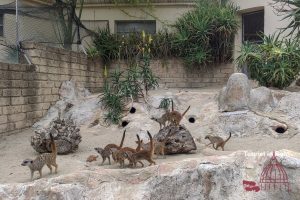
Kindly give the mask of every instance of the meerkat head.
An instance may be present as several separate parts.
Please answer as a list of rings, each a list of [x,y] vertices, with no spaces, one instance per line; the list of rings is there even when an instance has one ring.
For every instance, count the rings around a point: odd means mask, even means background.
[[[23,166],[30,166],[33,162],[33,160],[31,159],[26,159],[20,164]]]
[[[95,149],[94,147],[95,151],[99,153],[100,154],[105,150],[103,148],[95,147]]]

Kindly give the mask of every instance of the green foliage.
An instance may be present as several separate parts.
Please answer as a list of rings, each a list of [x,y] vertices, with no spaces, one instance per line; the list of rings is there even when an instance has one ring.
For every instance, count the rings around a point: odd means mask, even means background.
[[[110,35],[110,31],[107,29],[101,30],[99,29],[97,33],[98,34],[95,34],[93,41],[93,43],[98,52],[98,55],[101,57],[104,64],[108,64],[113,60],[117,58],[118,58],[120,45],[121,45],[116,36],[117,35],[111,34]]]
[[[141,68],[140,73],[140,77],[145,88],[146,94],[147,94],[150,89],[156,89],[154,88],[158,87],[158,83],[157,79],[154,75],[151,69],[150,68],[150,57],[148,53],[145,53],[143,56],[142,61],[142,65],[139,67]]]
[[[87,54],[88,58],[94,59],[98,57],[99,55],[99,54],[96,48],[94,47],[91,47],[87,48]]]
[[[176,37],[174,43],[180,51],[179,56],[185,60],[188,65],[204,65],[228,61],[232,58],[233,42],[234,36],[238,29],[238,20],[236,14],[236,6],[226,4],[216,0],[199,0],[195,9],[186,13],[176,21],[174,26],[176,30]]]
[[[102,97],[101,96],[101,101],[104,107],[108,112],[105,117],[105,121],[109,121],[115,124],[117,124],[121,119],[122,114],[124,110],[125,104],[125,102],[121,93],[118,92],[118,90],[115,90],[116,87],[110,87],[110,85],[106,82],[104,87],[104,91]]]
[[[161,102],[160,103],[159,108],[162,109],[168,110],[170,106],[172,103],[172,98],[162,98]]]
[[[241,67],[246,65],[249,69],[251,78],[257,80],[261,85],[269,87],[271,86],[281,88],[281,89],[290,85],[296,78],[300,71],[300,46],[298,40],[286,39],[280,39],[280,34],[274,35],[268,36],[263,36],[263,44],[257,44],[245,43],[242,47],[240,56],[236,60],[237,64]]]
[[[282,30],[290,32],[289,33],[289,35],[291,35],[295,34],[296,37],[300,37],[300,0],[273,0],[274,2],[278,4],[279,8],[275,6],[279,12],[285,14],[285,15],[282,20],[285,20],[287,19],[291,22]]]

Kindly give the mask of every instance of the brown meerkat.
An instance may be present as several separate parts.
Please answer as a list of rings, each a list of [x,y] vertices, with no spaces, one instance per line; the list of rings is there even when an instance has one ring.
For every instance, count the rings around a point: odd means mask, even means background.
[[[35,158],[34,160],[30,159],[25,159],[22,163],[21,165],[24,166],[28,166],[31,172],[31,180],[33,180],[33,176],[35,171],[38,171],[40,175],[39,179],[40,178],[42,177],[42,169],[46,163],[47,166],[50,170],[50,174],[52,174],[52,166],[56,167],[55,168],[55,173],[57,173],[57,170],[58,166],[56,162],[57,150],[56,143],[55,145],[54,139],[51,133],[50,132],[51,148],[52,152],[50,153],[44,153]]]
[[[220,146],[224,152],[224,147],[225,145],[231,137],[231,131],[230,134],[228,138],[224,141],[224,139],[218,136],[214,136],[208,135],[204,138],[207,139],[210,141],[210,144],[205,145],[207,146],[209,145],[212,144],[214,149],[217,150]],[[216,144],[216,147],[213,145]]]
[[[131,156],[132,154],[140,151],[141,150],[141,146],[140,139],[139,135],[136,135],[138,140],[138,145],[135,149],[128,147],[124,147],[118,150],[113,152],[113,155],[115,155],[117,163],[118,162],[119,162],[121,167],[124,167],[124,164],[126,158],[129,162],[130,163],[128,164],[133,166],[132,158]],[[140,161],[138,161],[142,166],[143,168],[144,164]]]
[[[154,142],[152,136],[148,130],[147,133],[150,139],[150,150],[140,150],[139,152],[135,153],[132,154],[132,160],[134,164],[134,167],[136,167],[137,160],[138,161],[143,160],[147,160],[150,164],[149,166],[153,164],[156,164],[154,160],[153,161],[154,149]]]
[[[110,156],[111,154],[114,161],[117,159],[112,154],[113,150],[111,149],[117,149],[117,150],[122,148],[125,136],[126,130],[126,128],[123,133],[123,135],[119,146],[115,144],[109,144],[104,147],[105,148],[96,147],[94,148],[96,152],[100,154],[102,158],[102,162],[101,164],[102,166],[107,157],[108,158],[109,164],[110,166],[111,164],[110,160]]]
[[[171,123],[172,124],[178,127],[180,123],[184,116],[190,108],[190,105],[182,114],[177,111],[173,111],[169,113],[169,115]]]
[[[170,111],[168,110],[167,109],[166,113],[165,113],[159,118],[151,117],[151,120],[153,120],[159,123],[160,127],[160,131],[162,128],[162,127],[166,127],[167,124],[165,123],[170,122],[171,124]]]

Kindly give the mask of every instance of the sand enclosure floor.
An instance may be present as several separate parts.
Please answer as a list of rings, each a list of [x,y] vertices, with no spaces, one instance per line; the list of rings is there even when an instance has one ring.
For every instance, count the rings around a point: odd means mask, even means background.
[[[5,136],[6,135],[1,136],[0,147],[0,155],[1,159],[0,166],[0,183],[26,182],[30,181],[30,172],[28,168],[21,166],[22,160],[26,158],[33,158],[38,155],[30,145],[30,137],[34,134],[32,129],[27,130],[16,134]],[[262,152],[285,149],[300,152],[300,135],[297,135],[291,139],[286,138],[282,139],[277,139],[267,136],[259,136],[244,138],[231,138],[225,147],[225,151],[216,151],[209,147],[205,147],[205,145],[197,143],[198,150],[188,154],[167,155],[166,159],[160,158],[156,159],[157,163],[176,161],[188,158],[228,154],[240,150],[249,150]],[[95,162],[87,164],[85,161],[88,156],[92,154],[96,155],[96,152],[92,149],[97,146],[104,146],[108,143],[114,142],[116,137],[119,142],[122,134],[122,130],[115,129],[115,130],[108,129],[99,131],[95,129],[91,129],[87,132],[82,131],[82,141],[77,152],[67,155],[58,155],[57,159],[58,167],[58,174],[49,175],[49,169],[45,166],[43,169],[44,178],[52,177],[70,173],[79,170],[100,165],[102,161],[101,158]],[[119,168],[119,165],[115,164],[109,166],[107,161],[104,166],[98,166],[102,168]],[[136,146],[132,143],[125,140],[125,146]],[[128,135],[133,134],[136,134],[127,129]],[[39,177],[37,171],[34,177],[35,178]],[[147,165],[147,161],[143,162]],[[135,170],[130,168],[127,170]]]
[[[79,145],[79,149],[74,153],[67,155],[57,155],[58,174],[49,175],[49,169],[45,166],[43,169],[43,178],[53,177],[74,172],[80,170],[92,168],[96,167],[118,169],[119,165],[114,163],[109,166],[107,160],[103,166],[99,166],[103,160],[100,156],[96,162],[86,163],[86,158],[90,155],[97,155],[93,147],[103,147],[109,143],[115,143],[119,145],[122,135],[124,129],[113,126],[106,128],[99,125],[91,128],[86,127],[89,125],[84,125],[80,127],[81,131],[82,141]],[[229,154],[235,151],[246,150],[261,152],[286,149],[298,152],[300,152],[300,133],[290,139],[286,138],[276,139],[267,135],[256,135],[242,138],[232,137],[225,146],[225,151],[217,151],[210,147],[206,147],[204,143],[208,144],[208,140],[203,140],[201,144],[197,142],[197,150],[188,154],[167,155],[166,159],[160,158],[156,159],[157,163],[177,161],[189,158]],[[30,181],[30,171],[28,167],[21,166],[21,162],[27,158],[34,158],[38,155],[30,145],[30,138],[35,134],[32,128],[19,133],[8,135],[4,134],[0,135],[0,183],[26,182]],[[188,101],[193,107],[189,112],[195,111],[200,112],[204,115],[212,110],[217,109],[215,96],[219,93],[220,88],[211,88],[209,89],[194,90],[188,89],[188,92],[200,92],[202,96],[197,96],[197,93],[193,98],[182,96],[181,99],[182,102]],[[158,132],[159,128],[158,124],[145,117],[141,119],[145,113],[138,113],[132,126],[126,127],[127,131],[124,146],[135,147],[136,134],[140,133],[136,127],[143,126],[154,135]],[[182,121],[194,138],[200,137],[199,130],[203,124],[190,124],[186,119]],[[152,92],[155,96],[169,92],[177,93],[180,90],[160,90]],[[198,109],[203,104],[209,105],[204,110]],[[186,109],[186,105],[181,105],[180,110]],[[35,172],[34,178],[38,178],[38,173]],[[148,165],[147,160],[143,164]],[[197,120],[201,121],[202,117]],[[135,170],[129,168],[127,170]]]

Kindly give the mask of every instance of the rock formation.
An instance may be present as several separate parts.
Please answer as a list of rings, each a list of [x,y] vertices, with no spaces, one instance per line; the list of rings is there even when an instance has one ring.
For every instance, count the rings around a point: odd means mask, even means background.
[[[58,154],[67,154],[76,151],[78,148],[78,146],[81,141],[81,136],[79,132],[80,130],[74,123],[72,120],[62,120],[58,119],[54,121],[53,121],[49,129],[37,130],[35,131],[35,135],[31,137],[31,145],[37,152],[41,153],[50,152],[51,150],[50,142],[49,137],[50,132],[53,136],[57,147]]]
[[[197,148],[193,138],[189,131],[188,131],[184,125],[180,125],[179,127],[171,126],[167,126],[159,131],[154,137],[155,140],[159,141],[163,141],[167,137],[166,143],[165,148],[166,146],[165,152],[166,154],[170,154],[187,153],[193,150],[196,150]]]
[[[233,111],[244,110],[248,109],[248,104],[250,93],[250,84],[248,79],[246,75],[242,73],[235,73],[230,76],[230,77],[225,88],[224,87],[220,93],[219,100],[219,109],[222,111],[226,111],[228,112]]]
[[[37,130],[40,129],[47,129],[54,120],[58,118],[65,119],[72,119],[78,126],[90,120],[95,115],[95,110],[100,109],[99,100],[98,95],[91,95],[88,90],[75,86],[77,84],[72,81],[66,81],[62,83],[59,91],[60,99],[55,105],[51,106],[46,115],[39,121],[34,124],[33,128]]]
[[[276,105],[275,101],[272,94],[271,90],[265,87],[259,87],[254,89],[253,88],[250,92],[249,107],[252,111],[253,110],[264,112],[270,112]]]

